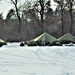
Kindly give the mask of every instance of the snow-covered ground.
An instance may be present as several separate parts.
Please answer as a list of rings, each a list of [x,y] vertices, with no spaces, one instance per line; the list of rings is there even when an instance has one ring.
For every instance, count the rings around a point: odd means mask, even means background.
[[[19,44],[21,43],[8,43],[8,45],[6,45],[0,48],[0,75],[75,75],[75,46],[70,46],[72,47],[66,46],[58,46],[42,47],[36,46],[38,47],[20,47]]]

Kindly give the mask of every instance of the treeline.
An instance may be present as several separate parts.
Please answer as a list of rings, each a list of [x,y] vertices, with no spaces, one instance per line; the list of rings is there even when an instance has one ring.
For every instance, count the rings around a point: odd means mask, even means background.
[[[0,38],[2,38],[8,41],[14,41],[27,40],[32,39],[41,34],[44,32],[47,32],[54,36],[58,38],[59,37],[62,35],[64,35],[66,33],[70,33],[74,35],[75,35],[75,24],[74,26],[75,22],[75,11],[74,7],[75,3],[75,0],[54,0],[55,3],[56,1],[56,7],[55,12],[51,6],[52,2],[51,4],[51,0],[45,0],[27,1],[29,0],[25,1],[22,5],[19,5],[21,1],[22,0],[10,0],[14,6],[14,8],[9,10],[9,12],[7,14],[6,19],[3,19],[2,12],[0,15]]]

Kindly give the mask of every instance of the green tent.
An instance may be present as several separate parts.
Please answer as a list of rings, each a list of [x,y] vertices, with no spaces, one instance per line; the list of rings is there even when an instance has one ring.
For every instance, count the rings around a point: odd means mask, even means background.
[[[45,32],[44,33],[37,37],[38,38],[33,39],[33,41],[37,41],[48,42],[52,43],[53,42],[57,40],[56,38],[49,34]]]
[[[6,45],[6,42],[4,40],[0,39],[0,48],[2,45]]]
[[[45,32],[36,38],[30,41],[30,43],[36,43],[40,45],[43,45],[55,42],[56,40],[57,42],[57,39],[51,35]]]
[[[57,40],[60,41],[62,43],[71,43],[69,42],[75,43],[75,38],[72,34],[68,33],[64,35]]]

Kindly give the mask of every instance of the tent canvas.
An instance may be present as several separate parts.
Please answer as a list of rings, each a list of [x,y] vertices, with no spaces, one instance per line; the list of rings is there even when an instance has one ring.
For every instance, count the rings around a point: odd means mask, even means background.
[[[0,38],[0,43],[4,43],[5,41],[1,39]]]
[[[56,38],[49,34],[45,32],[36,38],[31,41],[38,42],[36,41],[46,42],[50,42],[51,43],[57,40]]]
[[[0,48],[2,45],[6,45],[6,42],[4,40],[0,39]]]
[[[75,44],[75,36],[71,35],[73,34],[68,33],[64,35],[58,39],[58,41],[63,42],[63,41],[70,42],[74,42]]]

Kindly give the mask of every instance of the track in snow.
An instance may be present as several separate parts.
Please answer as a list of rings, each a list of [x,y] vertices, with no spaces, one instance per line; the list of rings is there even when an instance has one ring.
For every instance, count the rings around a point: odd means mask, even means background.
[[[75,75],[75,63],[74,65],[75,61],[75,47],[67,47],[65,46],[61,47],[63,46],[57,47],[58,46],[44,47],[19,47],[19,44],[17,44],[17,47],[15,43],[12,47],[12,44],[7,45],[9,46],[5,46],[1,48],[0,49],[0,75]]]

